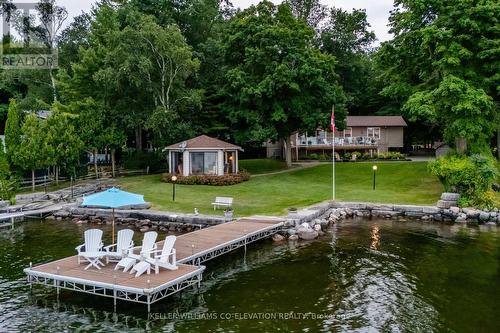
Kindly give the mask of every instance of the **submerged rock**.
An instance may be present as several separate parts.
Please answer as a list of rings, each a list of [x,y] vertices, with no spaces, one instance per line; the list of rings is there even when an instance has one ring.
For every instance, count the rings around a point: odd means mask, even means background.
[[[274,242],[281,242],[285,240],[285,237],[280,234],[274,234],[272,238]]]
[[[316,239],[319,235],[320,234],[316,231],[314,230],[310,230],[304,231],[306,230],[300,230],[298,233],[298,237],[303,240],[311,240]]]
[[[289,241],[295,241],[299,239],[299,236],[295,234],[294,235],[290,235],[288,238]]]

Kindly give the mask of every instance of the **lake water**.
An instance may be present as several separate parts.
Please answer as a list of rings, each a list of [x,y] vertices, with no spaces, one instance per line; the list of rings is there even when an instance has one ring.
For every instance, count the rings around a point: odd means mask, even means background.
[[[87,225],[77,225],[70,222],[32,221],[20,224],[14,231],[0,230],[0,332],[30,331],[47,332],[80,331],[111,332],[137,332],[146,330],[156,332],[374,332],[500,332],[500,231],[493,227],[471,227],[378,220],[352,220],[338,224],[320,240],[295,244],[286,243],[275,244],[267,240],[249,246],[247,253],[238,251],[206,263],[207,269],[201,288],[170,297],[152,306],[152,317],[147,317],[146,306],[119,301],[117,313],[113,313],[113,300],[63,290],[58,301],[55,290],[37,285],[31,295],[22,270],[29,262],[40,263],[74,254],[74,247],[80,243],[82,234]],[[106,236],[110,235],[109,226],[103,226]]]

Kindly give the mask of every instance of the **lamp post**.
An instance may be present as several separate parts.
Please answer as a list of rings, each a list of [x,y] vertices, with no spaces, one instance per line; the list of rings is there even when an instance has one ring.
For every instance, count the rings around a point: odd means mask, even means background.
[[[373,173],[373,190],[377,189],[376,188],[376,172],[378,168],[377,165],[373,165],[372,167]]]
[[[177,179],[177,176],[173,175],[175,176],[172,176],[171,180],[172,180],[173,187],[172,194],[172,200],[175,201],[175,187]]]

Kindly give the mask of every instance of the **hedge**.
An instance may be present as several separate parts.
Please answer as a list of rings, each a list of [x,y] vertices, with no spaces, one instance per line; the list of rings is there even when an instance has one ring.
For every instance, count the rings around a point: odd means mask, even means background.
[[[221,176],[213,175],[200,175],[182,176],[176,175],[177,179],[175,183],[185,185],[200,185],[221,186],[234,185],[246,181],[250,180],[250,174],[246,171],[241,171],[237,174],[229,174]],[[163,182],[172,183],[172,178],[173,174],[166,173],[162,175],[161,179]]]

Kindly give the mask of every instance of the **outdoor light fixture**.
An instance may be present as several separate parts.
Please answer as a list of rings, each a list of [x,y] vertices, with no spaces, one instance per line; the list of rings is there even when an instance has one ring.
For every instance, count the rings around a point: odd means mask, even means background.
[[[377,189],[376,188],[376,172],[378,168],[377,165],[373,165],[372,167],[373,173],[373,190]]]
[[[177,176],[173,175],[175,176],[172,176],[171,180],[172,180],[173,187],[172,196],[173,201],[175,201],[175,187],[177,179]]]
[[[232,161],[233,161],[234,157],[231,155],[230,157],[229,155],[229,160]]]

